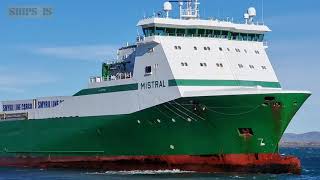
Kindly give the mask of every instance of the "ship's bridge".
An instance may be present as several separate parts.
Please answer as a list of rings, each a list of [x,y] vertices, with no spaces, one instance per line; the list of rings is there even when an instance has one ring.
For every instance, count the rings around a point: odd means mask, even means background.
[[[195,37],[202,37],[223,38],[231,40],[235,40],[256,41],[262,42],[264,38],[264,34],[271,31],[267,26],[259,24],[239,24],[228,21],[212,20],[190,19],[178,19],[164,18],[154,17],[152,18],[144,19],[138,22],[137,26],[141,26],[145,37],[154,36],[154,35],[161,36],[172,36]]]
[[[137,26],[141,26],[145,37],[154,36],[171,36],[194,37],[205,37],[222,38],[232,40],[256,41],[261,42],[263,41],[265,33],[271,31],[268,27],[263,24],[254,23],[253,19],[256,15],[256,11],[254,7],[250,7],[244,15],[244,23],[235,23],[231,21],[223,21],[216,19],[200,19],[199,4],[200,6],[199,0],[190,0],[186,1],[168,1],[164,3],[163,11],[165,12],[166,16],[162,16],[161,12],[154,16],[150,18],[146,18],[139,21]],[[179,2],[180,18],[171,18],[169,14],[172,10],[172,6],[171,2]]]

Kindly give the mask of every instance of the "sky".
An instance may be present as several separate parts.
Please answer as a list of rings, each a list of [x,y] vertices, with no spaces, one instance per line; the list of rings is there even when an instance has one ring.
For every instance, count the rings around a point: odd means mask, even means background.
[[[138,31],[136,25],[138,20],[162,9],[163,0],[124,0],[120,1],[98,0],[13,0],[0,0],[0,100],[25,99],[49,96],[68,96],[87,86],[88,77],[100,74],[101,62],[115,58],[117,48],[128,43],[134,43]],[[269,46],[267,52],[283,88],[293,90],[310,90],[313,94],[293,119],[286,132],[301,133],[312,131],[320,131],[320,119],[318,114],[320,105],[320,84],[318,67],[320,63],[319,53],[320,47],[316,42],[320,42],[320,36],[318,30],[320,26],[320,1],[314,0],[295,1],[291,0],[264,0],[263,7],[264,14],[262,16],[262,0],[201,0],[200,8],[202,17],[211,17],[223,19],[232,18],[236,21],[242,21],[243,14],[248,7],[253,6],[257,9],[257,21],[263,22],[273,30],[266,36]],[[53,9],[51,16],[30,18],[14,17],[9,15],[9,9],[17,6],[48,7]]]

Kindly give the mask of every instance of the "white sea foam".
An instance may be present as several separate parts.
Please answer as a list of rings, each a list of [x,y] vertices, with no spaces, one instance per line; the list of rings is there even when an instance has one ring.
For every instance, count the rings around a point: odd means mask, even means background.
[[[165,174],[176,174],[189,173],[193,173],[193,171],[182,171],[178,169],[175,169],[171,170],[142,170],[124,171],[115,171],[97,172],[89,172],[85,174],[103,174],[120,175],[148,175]]]

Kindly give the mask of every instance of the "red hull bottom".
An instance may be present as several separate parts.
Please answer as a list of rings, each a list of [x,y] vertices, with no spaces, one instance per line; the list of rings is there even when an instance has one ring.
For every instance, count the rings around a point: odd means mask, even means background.
[[[110,171],[150,170],[170,170],[177,169],[187,171],[204,172],[208,173],[223,172],[255,173],[269,173],[276,174],[285,173],[300,174],[301,170],[300,162],[298,158],[291,156],[281,156],[278,154],[228,154],[226,155],[217,155],[197,156],[183,155],[161,156],[122,156],[110,157],[106,156],[102,157],[101,156],[93,157],[49,157],[43,158],[26,157],[4,158],[0,158],[0,166],[28,167],[47,168],[59,168],[82,169],[86,169]]]

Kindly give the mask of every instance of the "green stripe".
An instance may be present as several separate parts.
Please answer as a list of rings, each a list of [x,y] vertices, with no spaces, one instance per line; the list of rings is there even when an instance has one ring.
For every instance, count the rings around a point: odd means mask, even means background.
[[[272,82],[258,81],[254,81],[234,80],[199,80],[181,79],[172,79],[168,81],[169,86],[258,86],[274,88],[281,88],[281,86],[279,82]]]
[[[116,85],[118,86],[102,87],[98,88],[84,89],[75,94],[74,96],[80,96],[84,95],[99,94],[105,93],[118,92],[125,91],[138,90],[138,83],[133,83],[135,84]]]
[[[250,86],[258,86],[274,88],[281,88],[280,83],[278,82],[253,81],[235,80],[202,80],[182,79],[172,79],[168,81],[169,86]],[[84,89],[75,94],[74,96],[78,96],[96,94],[108,93],[125,91],[138,90],[138,83],[133,83],[135,84],[116,85],[118,86],[102,87],[98,88]]]

